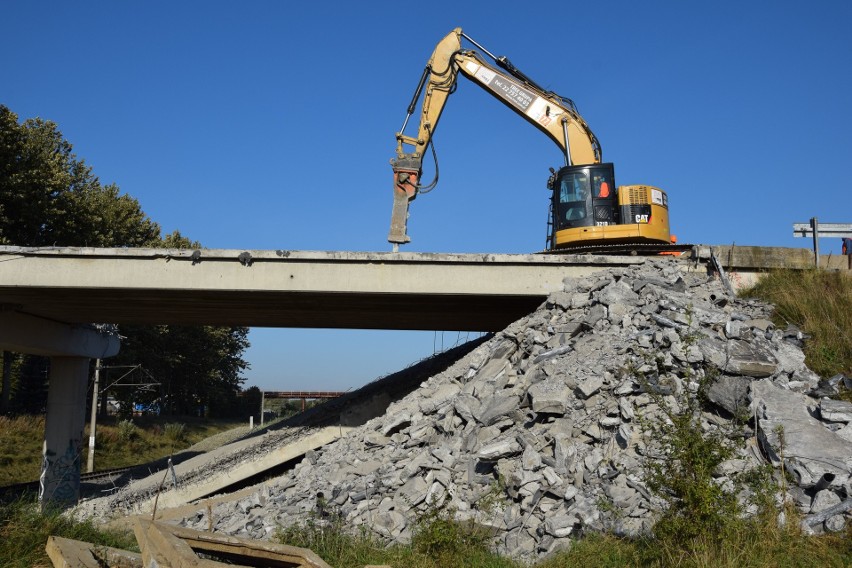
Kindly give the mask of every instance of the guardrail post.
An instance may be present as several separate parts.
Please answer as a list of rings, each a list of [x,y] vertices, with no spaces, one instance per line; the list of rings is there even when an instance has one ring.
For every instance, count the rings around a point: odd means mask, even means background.
[[[820,258],[818,239],[821,237],[827,237],[852,238],[852,223],[824,223],[820,225],[817,217],[812,217],[809,223],[793,223],[793,237],[805,237],[810,236],[813,238],[814,260],[815,265],[818,269],[820,265]],[[849,259],[848,266],[852,270],[852,258]]]
[[[813,234],[813,244],[815,259],[815,267],[819,269],[819,246],[818,241],[819,237],[818,230],[818,221],[817,217],[811,217],[810,222]]]

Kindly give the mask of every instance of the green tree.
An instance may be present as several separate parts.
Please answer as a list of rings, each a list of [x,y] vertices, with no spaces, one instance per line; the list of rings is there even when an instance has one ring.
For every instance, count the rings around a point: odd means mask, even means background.
[[[202,408],[218,416],[230,415],[244,379],[241,372],[249,366],[242,358],[242,354],[249,344],[247,339],[248,329],[243,327],[161,325],[157,326],[122,326],[121,331],[126,337],[122,343],[122,350],[114,360],[116,364],[141,364],[151,377],[161,384],[156,390],[140,389],[116,389],[115,396],[128,405],[134,402],[148,403],[158,401],[167,413],[190,415],[198,414]]]
[[[144,214],[137,200],[127,195],[121,195],[116,184],[103,186],[90,167],[72,153],[72,146],[62,135],[55,123],[37,118],[18,123],[18,116],[5,106],[0,105],[0,244],[23,246],[96,246],[103,247],[150,246],[160,240],[160,228]]]
[[[161,238],[160,226],[147,217],[136,198],[121,193],[116,184],[102,185],[89,166],[72,152],[72,146],[63,136],[55,123],[37,118],[22,121],[6,106],[0,105],[0,245],[31,246],[60,246],[200,248],[200,244],[184,237],[178,230]],[[248,365],[241,357],[248,344],[246,327],[123,326],[121,332],[125,337],[119,357],[110,361],[110,365],[142,364],[147,373],[162,384],[163,393],[115,389],[114,395],[143,402],[167,393],[170,410],[191,414],[200,406],[210,406],[214,399],[219,407],[225,407],[224,400],[234,400],[244,379],[239,375]],[[45,394],[46,366],[30,356],[22,358],[4,354],[3,383],[0,393],[0,412],[12,408],[38,411]]]
[[[127,195],[120,195],[118,187],[113,184],[103,186],[87,165],[73,154],[71,145],[62,135],[55,123],[37,118],[19,122],[18,116],[5,106],[0,105],[0,244],[22,246],[144,246],[159,241],[160,228],[144,214],[137,200]],[[45,391],[43,365],[30,360],[31,356],[25,358],[27,364],[13,365],[15,354],[4,353],[2,385],[0,389],[0,412],[6,412],[14,407],[23,410],[42,406],[41,396]]]

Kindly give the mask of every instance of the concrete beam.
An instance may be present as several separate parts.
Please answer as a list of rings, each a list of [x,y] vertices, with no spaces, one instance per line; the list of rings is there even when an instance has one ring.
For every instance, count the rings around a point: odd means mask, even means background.
[[[165,508],[176,507],[221,492],[239,481],[247,479],[293,459],[302,456],[309,451],[322,447],[348,434],[354,428],[336,425],[311,430],[293,442],[270,451],[254,459],[245,459],[231,468],[216,475],[209,476],[202,482],[175,489],[166,488],[160,492],[158,506]],[[147,511],[152,510],[156,495],[144,502],[137,505],[141,510]],[[187,462],[187,466],[194,465]]]
[[[624,266],[643,262],[642,258],[566,255],[522,255],[211,250],[117,249],[35,249],[0,246],[0,303],[14,304],[24,311],[68,322],[108,321],[113,323],[388,329],[495,331],[534,310],[548,294],[561,289],[565,276],[581,276],[613,266]]]
[[[42,317],[7,311],[0,311],[0,350],[46,356],[97,358],[111,357],[118,353],[120,344],[118,335],[101,332],[90,325],[66,324]]]
[[[801,270],[815,269],[814,252],[807,249],[776,247],[762,247],[727,245],[717,246],[701,245],[693,248],[692,257],[696,262],[707,263],[712,252],[726,271],[733,288],[737,291],[755,285],[764,274],[772,270],[784,269]],[[852,274],[849,259],[841,255],[822,255],[819,264],[821,269],[845,271]]]
[[[548,294],[562,289],[564,277],[583,277],[603,269],[646,262],[644,258],[631,256],[390,253],[351,252],[127,249],[0,247],[0,305],[33,315],[69,323],[100,321],[124,324],[231,325],[262,327],[396,329],[467,331],[495,331],[535,310]],[[757,273],[774,268],[810,268],[813,255],[806,249],[722,246],[712,247],[722,265],[729,271],[736,287],[755,281]],[[694,269],[709,256],[710,246],[697,246],[691,263],[682,256],[682,270]],[[822,267],[845,269],[844,259],[823,257]]]
[[[727,245],[715,246],[701,245],[694,248],[692,255],[697,260],[705,261],[710,258],[711,249],[726,270],[739,271],[751,271],[755,272],[786,268],[791,269],[811,269],[815,268],[813,251],[802,248],[766,247]],[[820,267],[824,269],[847,270],[847,259],[839,254],[834,255],[820,255]]]

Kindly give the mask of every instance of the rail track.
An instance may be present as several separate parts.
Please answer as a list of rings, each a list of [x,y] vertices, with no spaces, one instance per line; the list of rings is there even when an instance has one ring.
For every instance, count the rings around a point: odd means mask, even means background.
[[[86,483],[95,484],[104,484],[109,483],[126,473],[140,466],[125,467],[98,471],[90,473],[81,473],[80,478],[81,486]],[[13,499],[31,493],[39,492],[40,482],[36,480],[34,481],[24,482],[0,487],[0,499],[5,500]]]

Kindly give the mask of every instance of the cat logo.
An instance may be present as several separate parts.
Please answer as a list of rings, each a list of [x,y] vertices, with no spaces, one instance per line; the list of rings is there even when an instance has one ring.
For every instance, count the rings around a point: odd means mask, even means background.
[[[649,215],[647,214],[636,214],[635,217],[635,222],[639,224],[647,224],[649,221]]]

